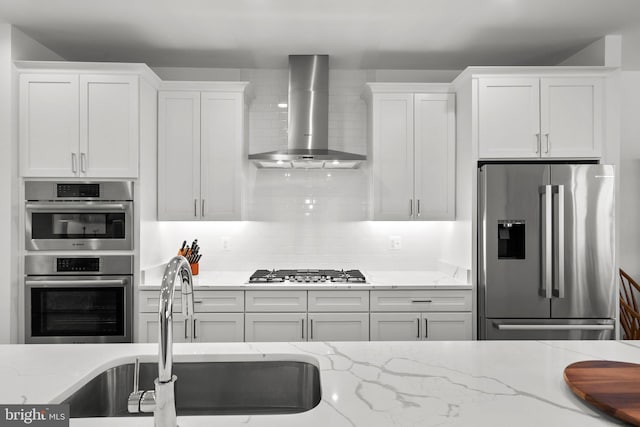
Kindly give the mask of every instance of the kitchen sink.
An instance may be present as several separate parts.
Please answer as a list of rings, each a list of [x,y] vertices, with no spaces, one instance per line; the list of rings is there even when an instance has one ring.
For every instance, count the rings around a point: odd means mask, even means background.
[[[173,373],[178,378],[175,384],[176,415],[224,415],[287,414],[307,411],[317,406],[321,398],[319,370],[314,364],[302,361],[262,360],[243,361],[173,362]],[[127,409],[127,398],[133,390],[134,362],[113,367],[99,374],[62,402],[70,404],[70,418],[104,417],[152,416],[152,413],[130,414]],[[158,363],[140,363],[139,390],[154,390],[154,381],[158,375]]]

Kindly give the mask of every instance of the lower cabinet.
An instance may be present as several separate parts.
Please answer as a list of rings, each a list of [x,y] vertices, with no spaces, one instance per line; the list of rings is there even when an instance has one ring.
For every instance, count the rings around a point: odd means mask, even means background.
[[[305,341],[307,336],[306,331],[306,313],[245,313],[245,340],[248,342],[278,342]]]
[[[472,340],[471,290],[252,290],[242,291],[205,289],[194,291],[195,316],[193,322],[188,322],[181,313],[181,303],[179,298],[174,302],[173,333],[174,342],[276,342],[317,341],[369,341],[446,340]],[[138,342],[158,342],[158,315],[159,291],[144,290],[139,292]]]
[[[308,336],[309,341],[369,341],[369,317],[368,313],[308,313],[308,321],[309,329]]]
[[[158,313],[140,313],[138,319],[138,342],[151,343],[158,343],[159,329]],[[179,343],[186,342],[190,342],[190,326],[183,315],[178,313],[173,313],[173,342]]]
[[[371,341],[407,341],[430,340],[470,340],[472,336],[472,313],[453,313],[439,312],[437,313],[371,313],[370,319],[371,325]]]
[[[244,291],[222,291],[200,290],[194,292],[194,317],[193,322],[189,322],[181,313],[182,306],[178,290],[174,301],[173,326],[173,342],[244,342]],[[158,339],[158,317],[159,291],[140,291],[139,296],[138,337],[137,342],[155,343]]]

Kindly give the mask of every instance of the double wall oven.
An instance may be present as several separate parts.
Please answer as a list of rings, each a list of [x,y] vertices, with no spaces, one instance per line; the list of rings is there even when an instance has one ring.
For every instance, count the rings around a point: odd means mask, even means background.
[[[25,280],[24,284],[25,306],[25,343],[132,342],[133,272],[133,183],[129,181],[79,182],[27,181],[25,185]]]

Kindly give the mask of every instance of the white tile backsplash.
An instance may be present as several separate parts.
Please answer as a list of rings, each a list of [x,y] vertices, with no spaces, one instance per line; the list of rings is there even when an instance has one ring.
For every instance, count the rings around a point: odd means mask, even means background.
[[[166,260],[173,256],[184,239],[190,242],[196,237],[203,254],[200,269],[205,270],[249,270],[261,268],[353,268],[373,270],[439,270],[440,243],[449,237],[446,232],[451,227],[444,227],[438,222],[393,222],[306,220],[280,221],[208,222],[161,222],[161,234],[156,243],[163,251]],[[402,237],[402,250],[389,249],[389,239],[391,235]],[[222,237],[228,237],[231,250],[222,250]]]

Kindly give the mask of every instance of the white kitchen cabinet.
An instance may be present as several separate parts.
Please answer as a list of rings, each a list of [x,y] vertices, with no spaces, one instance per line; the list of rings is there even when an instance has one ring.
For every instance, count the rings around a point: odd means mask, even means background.
[[[447,312],[417,312],[411,313],[401,312],[397,313],[386,312],[382,313],[371,313],[371,341],[407,341],[430,340],[470,340],[472,336],[472,315],[469,311],[465,313]]]
[[[232,290],[219,291],[203,290],[194,290],[194,317],[193,322],[185,321],[185,317],[181,314],[182,306],[180,294],[177,289],[174,299],[173,314],[174,342],[244,342],[244,292]],[[144,290],[139,292],[138,342],[156,342],[158,331],[158,317],[159,291]]]
[[[355,313],[335,312],[333,313],[308,313],[308,341],[369,341],[369,313]]]
[[[371,304],[370,327],[372,341],[383,340],[397,341],[406,340],[466,340],[472,338],[472,294],[470,290],[371,290]]]
[[[270,313],[245,313],[245,341],[250,342],[278,342],[305,341],[307,338],[307,313]]]
[[[20,172],[22,177],[95,177],[110,178],[115,177],[134,178],[138,176],[139,124],[139,77],[135,75],[112,74],[48,73],[22,73],[20,77],[19,106]]]
[[[603,79],[598,77],[515,77],[478,77],[478,119],[477,126],[479,158],[487,159],[514,158],[600,158],[603,135]]]
[[[158,313],[139,313],[138,320],[138,342],[147,343],[157,343],[159,331]],[[187,324],[189,323],[181,313],[173,313],[173,342],[178,343],[187,342],[191,342],[190,333],[191,325]]]
[[[223,84],[218,84],[219,90],[163,90],[159,91],[158,137],[158,219],[163,220],[237,220],[241,218],[244,155],[244,130],[245,112],[243,91],[245,84],[233,83],[227,87]]]
[[[455,217],[455,95],[450,93],[377,93],[375,85],[371,84],[372,156],[372,182],[373,220],[451,220]]]
[[[193,326],[191,333],[194,342],[244,342],[244,315],[241,313],[196,313]]]

